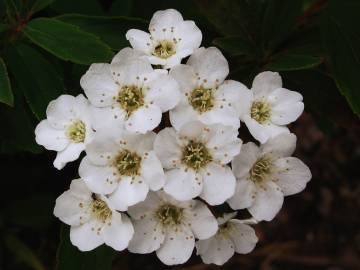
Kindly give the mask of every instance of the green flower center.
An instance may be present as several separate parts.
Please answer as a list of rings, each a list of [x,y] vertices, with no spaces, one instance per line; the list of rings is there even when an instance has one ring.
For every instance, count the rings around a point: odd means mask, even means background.
[[[232,227],[230,223],[227,222],[219,226],[218,233],[221,236],[225,238],[229,237],[230,233],[230,232],[232,229]]]
[[[116,156],[113,162],[113,166],[116,168],[120,175],[130,176],[134,176],[139,174],[140,169],[141,165],[141,157],[139,156],[135,153],[131,152],[128,150],[123,150]]]
[[[86,131],[86,127],[84,123],[81,121],[79,120],[74,122],[67,128],[66,133],[66,135],[72,142],[76,143],[80,143],[84,142],[85,138]]]
[[[258,183],[262,182],[270,175],[272,166],[272,163],[270,158],[266,156],[262,156],[264,157],[259,158],[252,167],[249,173],[250,175],[250,180],[256,183]]]
[[[194,109],[195,110],[201,113],[208,111],[212,109],[214,105],[214,100],[213,93],[212,89],[206,89],[201,87],[193,90],[192,91],[189,97],[189,102]]]
[[[170,57],[176,53],[175,45],[174,42],[173,42],[169,40],[163,40],[159,42],[157,46],[155,46],[153,54],[154,55],[160,58],[165,59],[169,58]]]
[[[271,116],[271,109],[270,105],[267,102],[260,100],[256,101],[254,101],[251,107],[251,118],[252,118],[258,122],[258,123],[263,124],[269,121]]]
[[[127,113],[129,115],[144,105],[144,95],[142,89],[136,86],[123,86],[119,92],[118,96],[116,100],[120,105]]]
[[[91,212],[93,217],[100,221],[104,222],[112,217],[112,212],[104,201],[98,198],[97,198],[95,194],[92,195],[93,200],[91,204]]]
[[[206,165],[210,162],[212,161],[212,157],[209,151],[203,143],[191,141],[183,148],[182,155],[182,162],[189,168],[196,170],[198,170]]]
[[[170,204],[164,204],[157,210],[155,214],[157,219],[164,225],[176,225],[181,224],[181,223],[183,216],[183,209]]]

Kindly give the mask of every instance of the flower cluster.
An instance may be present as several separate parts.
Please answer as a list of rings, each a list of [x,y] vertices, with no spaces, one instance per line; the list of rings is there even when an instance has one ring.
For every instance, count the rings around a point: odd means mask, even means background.
[[[202,33],[193,21],[184,21],[180,13],[172,9],[154,13],[149,26],[149,33],[134,29],[129,30],[126,35],[132,47],[123,49],[108,63],[94,63],[79,81],[87,97],[63,95],[50,103],[46,111],[47,119],[40,122],[35,131],[37,143],[58,153],[53,165],[60,170],[69,162],[77,159],[85,151],[79,167],[80,178],[72,181],[69,189],[56,200],[54,215],[71,227],[70,241],[82,251],[91,250],[104,243],[119,251],[128,248],[130,252],[145,254],[154,252],[162,262],[168,265],[181,264],[189,259],[195,248],[205,263],[224,264],[235,252],[243,254],[252,252],[258,240],[252,225],[264,220],[271,221],[282,207],[284,197],[302,191],[311,177],[308,167],[297,158],[291,157],[296,145],[296,136],[290,133],[286,125],[296,120],[304,109],[301,94],[283,88],[280,74],[272,72],[264,72],[255,77],[251,90],[240,82],[227,79],[229,71],[228,61],[216,47],[201,48]],[[242,120],[259,144],[249,142],[243,145],[238,132]],[[246,209],[252,217],[245,220],[236,219],[237,210]],[[230,209],[234,209],[223,213],[218,209]],[[180,62],[187,56],[186,64]]]

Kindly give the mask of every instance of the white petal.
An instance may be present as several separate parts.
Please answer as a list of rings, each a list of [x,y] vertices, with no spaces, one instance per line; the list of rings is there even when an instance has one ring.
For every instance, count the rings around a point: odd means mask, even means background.
[[[66,163],[73,161],[79,158],[79,157],[81,153],[85,148],[85,147],[84,143],[71,143],[62,151],[58,152],[55,160],[54,161],[54,167],[60,170],[61,169],[66,165]]]
[[[242,146],[240,154],[235,157],[232,162],[232,169],[236,178],[241,179],[241,178],[245,178],[256,161],[260,156],[261,152],[259,147],[254,143],[252,142],[248,142],[250,143],[247,143]]]
[[[150,253],[160,248],[160,246],[163,242],[165,238],[165,233],[164,235],[163,230],[157,221],[155,221],[151,216],[146,218],[134,221],[134,227],[135,233],[133,238],[130,242],[128,248],[130,252],[143,254]]]
[[[229,67],[227,61],[223,55],[217,48],[213,47],[207,48],[201,47],[192,54],[187,62],[187,64],[193,67],[196,73],[198,73],[199,81],[205,88],[213,88],[223,82],[229,72]]]
[[[147,56],[142,52],[138,50],[133,49],[129,47],[126,47],[122,49],[112,58],[111,64],[120,63],[118,64],[123,64],[125,65],[127,63],[137,59],[147,59]]]
[[[205,141],[203,140],[207,139],[208,135],[206,132],[204,132],[207,127],[207,126],[198,121],[192,121],[182,126],[179,132],[178,131],[179,137],[187,138],[185,139],[189,140],[194,139],[194,140],[199,141]]]
[[[305,189],[307,182],[309,182],[312,176],[309,169],[302,161],[297,158],[293,157],[289,157],[285,158],[281,158],[276,161],[274,165],[277,169],[277,173],[274,176],[276,183],[281,189],[286,196],[295,194],[300,192]]]
[[[129,176],[125,177],[122,177],[119,182],[118,187],[109,197],[109,199],[116,210],[125,211],[124,206],[131,206],[139,202],[144,201],[148,193],[149,189],[148,184],[144,181],[142,177],[136,177],[133,179]]]
[[[202,34],[200,30],[193,21],[186,20],[188,21],[179,22],[174,29],[174,36],[179,40],[177,44],[177,49],[178,51],[189,50],[189,52],[187,55],[183,55],[183,57],[185,57],[193,53],[193,50],[197,48],[201,45],[202,38]]]
[[[177,51],[176,54],[175,54],[170,57],[166,59],[165,58],[165,62],[163,65],[163,69],[169,69],[175,66],[180,64],[182,59],[183,58],[191,54],[191,51],[187,50],[183,50],[185,51]],[[162,58],[161,60],[163,60]]]
[[[110,160],[114,157],[116,153],[120,150],[120,146],[116,143],[114,138],[111,135],[104,132],[97,132],[95,137],[93,141],[89,144],[86,147],[87,159],[88,157],[89,161],[95,165],[99,165],[104,166],[108,164]]]
[[[72,226],[70,230],[70,237],[71,243],[79,248],[79,250],[84,251],[90,251],[103,244],[104,242],[103,238],[100,231],[98,235],[98,227],[101,230],[103,224],[99,221],[95,220],[92,220],[80,226]]]
[[[231,126],[226,126],[219,124],[215,124],[217,125],[212,125],[207,127],[207,140],[206,145],[211,151],[213,158],[221,164],[226,164],[230,162],[233,158],[235,156],[240,153],[240,150],[242,145],[242,141],[238,137],[238,129]]]
[[[217,232],[218,228],[218,224],[216,219],[206,205],[202,202],[198,200],[194,200],[191,206],[193,206],[189,210],[190,216],[189,214],[188,220],[191,225],[190,226],[196,238],[201,239],[206,239],[212,236]]]
[[[246,224],[244,224],[235,219],[231,219],[229,223],[232,229],[230,233],[230,237],[233,242],[235,246],[235,251],[238,253],[242,254],[246,254],[252,251],[255,247],[258,240],[257,235],[256,237],[255,231],[252,227]]]
[[[242,209],[250,207],[253,203],[254,201],[254,197],[255,188],[254,183],[247,179],[241,179],[237,181],[234,195],[227,201],[232,209],[239,210],[237,209]]]
[[[124,129],[124,120],[126,117],[126,113],[117,103],[115,106],[103,107],[99,107],[91,106],[90,110],[90,114],[92,126],[96,131],[105,130],[109,133],[115,134],[122,129]]]
[[[268,99],[272,106],[271,111],[271,121],[276,124],[281,125],[286,125],[296,120],[302,113],[304,109],[304,105],[302,101],[302,95],[297,92],[288,90],[283,88],[279,88],[274,91],[268,98]]]
[[[56,99],[51,101],[47,107],[46,112],[47,118],[49,121],[51,126],[58,129],[64,129],[65,127],[71,120],[72,119],[76,117],[76,115],[73,109],[76,102],[75,97],[74,97],[70,95],[61,95]]]
[[[81,179],[77,179],[72,181],[70,189],[66,191],[56,199],[56,202],[54,210],[54,215],[60,219],[63,222],[69,225],[75,226],[79,226],[80,224],[88,221],[91,213],[88,210],[88,205],[91,199],[91,192],[87,189],[85,184]]]
[[[149,88],[145,98],[146,102],[151,104],[153,103],[161,108],[162,112],[165,112],[173,108],[177,105],[180,100],[179,85],[173,78],[166,74],[160,74],[156,73],[157,75],[152,78],[147,84]]]
[[[177,134],[173,128],[165,128],[158,133],[155,140],[154,145],[154,150],[157,156],[160,160],[162,164],[165,169],[170,169],[174,167],[174,164],[179,164],[182,154],[181,149],[178,143],[177,138]]]
[[[161,32],[163,28],[170,28],[177,25],[178,23],[183,21],[183,17],[182,16],[177,10],[173,9],[168,9],[164,10],[160,10],[155,12],[150,22],[149,28],[151,31],[154,27],[156,30]]]
[[[274,137],[269,139],[265,144],[261,145],[260,149],[263,154],[269,153],[273,156],[278,157],[287,157],[292,155],[295,150],[296,146],[296,141],[297,139],[295,134],[282,133]]]
[[[133,132],[145,133],[152,130],[158,126],[160,124],[162,115],[161,109],[158,106],[154,105],[149,105],[146,107],[142,107],[132,113],[128,120],[127,120],[125,125],[127,130]]]
[[[105,244],[109,246],[118,251],[121,251],[128,247],[129,242],[133,236],[134,232],[133,226],[129,218],[124,214],[119,213],[115,211],[113,211],[111,219],[108,223],[104,224],[103,229],[103,237]]]
[[[198,196],[201,192],[203,187],[202,182],[201,176],[192,170],[187,170],[186,172],[184,168],[177,168],[166,172],[166,183],[164,187],[164,191],[172,196],[176,199],[182,201],[189,200]]]
[[[141,156],[146,155],[144,154],[148,153],[153,150],[153,146],[156,135],[156,133],[152,132],[148,132],[144,134],[135,134],[131,132],[125,130],[118,134],[119,135],[117,139],[122,141],[123,144],[126,144],[126,149],[128,149],[136,153]]]
[[[152,49],[152,42],[150,38],[150,34],[140,30],[134,29],[129,29],[126,34],[126,38],[134,49],[150,54]]]
[[[184,125],[190,122],[198,119],[198,113],[188,104],[179,104],[179,105],[174,108],[174,109],[170,111],[170,121],[172,125],[175,129],[180,130],[183,126]]]
[[[284,195],[281,190],[276,184],[270,181],[263,184],[262,187],[258,188],[256,193],[254,202],[252,206],[248,208],[248,210],[256,220],[260,221],[262,220],[269,221],[273,219],[280,210],[282,206],[284,198]]]
[[[240,121],[238,112],[233,108],[227,105],[228,104],[224,105],[218,104],[215,106],[209,111],[201,114],[198,118],[201,122],[207,125],[218,124],[222,124],[227,126],[231,126],[237,128],[241,127],[240,126]]]
[[[86,95],[89,99],[92,104],[97,107],[101,107],[110,106],[112,103],[112,98],[118,94],[119,86],[115,82],[111,74],[110,68],[110,64],[92,64],[86,74],[81,77],[80,83]]]
[[[79,173],[80,177],[84,180],[89,189],[95,193],[102,194],[107,194],[112,193],[116,189],[117,185],[118,176],[113,174],[114,170],[110,167],[104,166],[98,166],[94,164],[86,157],[84,157],[80,164],[79,169]]]
[[[160,248],[156,252],[157,256],[164,264],[169,265],[173,265],[185,263],[191,256],[195,244],[194,237],[189,227],[183,226],[176,231],[172,228],[168,228],[164,242]]]
[[[43,145],[46,149],[50,150],[59,151],[63,151],[70,142],[68,138],[66,137],[65,132],[64,130],[55,129],[53,126],[51,126],[48,120],[42,120],[37,126],[35,130],[35,135],[36,135],[35,139],[38,145]]]
[[[223,265],[226,262],[234,255],[234,244],[230,239],[217,235],[209,239],[197,241],[196,246],[197,250],[197,254],[200,255],[204,263],[209,264]]]
[[[254,138],[263,144],[264,143],[270,138],[274,137],[282,133],[290,133],[289,129],[287,127],[283,126],[278,126],[271,123],[264,124],[260,124],[256,121],[248,116],[244,116],[244,121],[249,131]]]
[[[138,220],[142,219],[146,216],[152,216],[161,203],[161,201],[159,197],[157,192],[149,192],[145,200],[145,201],[139,203],[133,206],[129,207],[128,212],[132,219]]]
[[[233,195],[235,190],[236,181],[234,176],[231,170],[228,166],[222,166],[212,163],[207,166],[205,170],[207,170],[203,174],[203,190],[200,196],[203,199],[210,205],[218,205],[223,203]]]
[[[138,58],[133,58],[135,59],[130,59],[124,62],[117,61],[110,64],[111,75],[112,75],[114,80],[120,84],[120,87],[125,86],[133,85],[141,87],[145,77],[150,73],[154,72],[152,67],[150,63],[146,59]]]
[[[145,181],[149,186],[150,189],[154,191],[161,189],[164,186],[165,182],[165,175],[160,161],[156,155],[154,151],[149,151],[148,154],[143,157],[141,165],[141,174]]]
[[[280,76],[277,72],[273,72],[267,71],[261,73],[256,76],[253,82],[252,86],[252,90],[255,97],[256,98],[266,97],[273,91],[277,89],[282,87],[282,80]]]
[[[214,97],[218,100],[224,100],[223,103],[224,107],[230,103],[232,107],[236,110],[239,116],[243,115],[246,112],[250,111],[251,103],[253,96],[252,92],[246,86],[239,82],[231,80],[227,80],[222,84],[220,85],[217,91],[215,91]]]
[[[178,83],[180,87],[180,89],[183,94],[189,92],[195,88],[197,84],[196,77],[194,69],[190,66],[188,65],[180,64],[176,66],[175,66],[170,70],[169,75],[173,77]]]

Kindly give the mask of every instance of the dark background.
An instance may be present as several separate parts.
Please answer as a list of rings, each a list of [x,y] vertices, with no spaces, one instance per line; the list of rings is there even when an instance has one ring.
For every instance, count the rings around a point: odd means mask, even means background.
[[[6,67],[11,87],[11,94],[0,93],[0,177],[1,181],[0,212],[0,269],[66,269],[119,269],[167,269],[153,254],[139,255],[126,252],[116,253],[104,246],[92,252],[80,253],[69,243],[67,226],[62,226],[52,213],[56,197],[68,188],[70,181],[77,177],[78,162],[70,163],[60,172],[51,165],[56,155],[35,145],[33,131],[35,126],[44,115],[48,102],[62,93],[80,94],[79,78],[93,62],[109,62],[113,53],[128,45],[123,37],[129,28],[145,29],[153,13],[158,9],[177,8],[188,19],[194,20],[203,33],[203,46],[218,46],[230,62],[230,78],[238,80],[250,86],[255,75],[264,70],[279,71],[283,78],[285,88],[300,92],[304,95],[305,113],[289,128],[299,137],[295,155],[303,160],[311,169],[313,176],[305,191],[285,199],[284,207],[273,221],[260,223],[254,227],[260,240],[254,251],[247,255],[236,255],[221,268],[226,269],[296,270],[301,269],[360,269],[360,146],[360,30],[360,1],[350,0],[339,1],[273,0],[227,0],[162,1],[128,0],[102,1],[88,0],[72,1],[0,0],[0,55]],[[94,53],[86,49],[89,40],[84,40],[85,47],[81,49],[81,57],[75,53],[66,59],[57,49],[35,40],[26,30],[33,20],[42,17],[53,18],[64,14],[84,14],[80,18],[75,15],[66,15],[57,19],[79,27],[81,31],[98,36],[101,43],[109,47],[108,51]],[[215,269],[218,267],[202,264],[200,257],[194,256],[187,263],[175,269]],[[244,124],[239,131],[245,143],[251,139]],[[68,39],[77,33],[70,32],[59,39],[59,46]],[[33,8],[36,3],[46,3],[38,9]]]

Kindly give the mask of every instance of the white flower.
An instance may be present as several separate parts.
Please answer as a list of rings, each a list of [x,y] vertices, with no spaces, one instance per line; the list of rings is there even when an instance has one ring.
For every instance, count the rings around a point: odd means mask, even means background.
[[[239,128],[240,124],[239,115],[240,117],[240,100],[244,91],[246,95],[249,90],[242,84],[236,81],[230,80],[224,81],[229,72],[228,62],[219,50],[215,47],[211,47],[206,49],[202,47],[196,50],[190,57],[186,65],[179,65],[172,68],[169,74],[178,81],[182,95],[180,102],[174,109],[170,111],[170,120],[172,124],[176,129],[180,129],[182,125],[188,122],[196,120],[200,121],[205,124],[213,124],[220,123],[226,125],[230,125]]]
[[[129,208],[128,212],[133,221],[135,232],[134,237],[131,241],[128,248],[131,252],[144,254],[156,251],[157,256],[164,264],[171,265],[184,263],[190,258],[195,244],[195,238],[201,239],[205,239],[210,237],[216,233],[218,226],[215,218],[205,204],[197,200],[192,200],[184,202],[175,200],[161,191],[157,192],[150,192],[145,201]]]
[[[96,136],[92,143],[86,147],[87,156],[82,160],[79,169],[79,175],[93,192],[101,194],[110,194],[109,199],[117,210],[125,211],[129,205],[133,205],[145,199],[149,190],[158,190],[163,187],[165,180],[164,172],[160,162],[153,150],[153,142],[156,135],[152,132],[145,134],[134,134],[124,131],[116,137],[101,133]]]
[[[58,152],[53,164],[57,169],[61,169],[65,166],[67,162],[73,161],[77,159],[82,151],[85,149],[85,145],[91,141],[93,136],[93,131],[91,125],[89,107],[89,102],[82,94],[75,97],[68,95],[60,95],[57,99],[50,102],[46,111],[47,119],[41,121],[37,126],[35,130],[36,142],[49,150],[53,150]]]
[[[216,205],[221,204],[234,194],[235,186],[235,178],[231,170],[226,164],[230,162],[240,151],[242,141],[237,137],[238,133],[237,129],[230,126],[224,126],[219,124],[207,126],[199,122],[194,121],[184,125],[178,132],[173,128],[166,128],[158,133],[154,145],[154,149],[162,164],[166,172],[166,183],[164,187],[165,192],[180,200],[185,201],[199,196],[211,205]]]
[[[77,246],[82,251],[89,251],[105,243],[116,250],[120,251],[126,248],[133,235],[134,231],[131,221],[127,216],[114,210],[109,203],[106,197],[92,193],[81,179],[76,179],[71,182],[70,189],[57,198],[54,213],[55,216],[65,223],[71,226],[70,233],[70,239],[73,245]]]
[[[164,10],[155,12],[150,22],[149,29],[150,34],[140,30],[135,29],[131,29],[126,33],[126,37],[133,48],[143,52],[147,55],[150,62],[155,65],[162,65],[165,69],[170,68],[180,63],[182,58],[186,57],[193,53],[193,50],[200,46],[202,38],[202,33],[193,21],[184,21],[182,15],[177,11],[173,9]]]
[[[242,209],[247,208],[248,210],[256,220],[264,220],[268,221],[272,220],[281,208],[283,203],[284,196],[292,195],[301,191],[305,188],[307,183],[311,178],[311,173],[308,167],[300,160],[294,157],[290,157],[294,151],[296,146],[296,136],[293,134],[287,134],[283,133],[271,139],[266,143],[259,147],[251,142],[243,145],[240,155],[236,156],[232,162],[233,171],[237,179],[236,191],[234,195],[228,202],[233,209]]]
[[[212,263],[218,265],[222,265],[230,259],[235,253],[246,254],[252,251],[256,245],[258,239],[253,228],[251,226],[247,225],[248,221],[244,220],[232,219],[236,216],[236,213],[224,214],[224,217],[218,219],[219,228],[216,234],[208,239],[196,241],[197,255],[200,255],[204,263],[208,264]]]
[[[254,80],[252,86],[252,90],[244,91],[242,94],[239,105],[242,111],[240,118],[245,123],[253,137],[262,143],[264,143],[270,138],[274,137],[282,132],[289,133],[289,131],[286,125],[296,120],[302,113],[304,109],[304,105],[302,101],[303,97],[300,93],[282,88],[282,81],[280,75],[274,72],[264,72],[257,75]]]
[[[114,128],[125,128],[130,131],[135,132],[144,133],[155,128],[161,121],[162,113],[171,109],[178,103],[180,96],[177,82],[168,75],[161,72],[154,71],[149,62],[139,57],[140,53],[129,48],[125,48],[118,53],[114,58],[112,64],[92,64],[87,72],[81,79],[80,83],[91,103],[94,107],[93,112],[95,129],[101,129],[105,127],[109,129]]]

